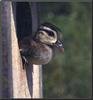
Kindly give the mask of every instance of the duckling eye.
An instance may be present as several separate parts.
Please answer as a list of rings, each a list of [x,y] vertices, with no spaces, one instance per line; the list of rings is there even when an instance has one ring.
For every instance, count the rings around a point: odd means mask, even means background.
[[[48,35],[54,37],[54,33],[50,31],[48,31]]]
[[[52,37],[54,37],[55,36],[53,32],[48,30],[43,29],[39,31],[41,32],[40,33],[43,35],[44,35],[43,31],[48,35]]]

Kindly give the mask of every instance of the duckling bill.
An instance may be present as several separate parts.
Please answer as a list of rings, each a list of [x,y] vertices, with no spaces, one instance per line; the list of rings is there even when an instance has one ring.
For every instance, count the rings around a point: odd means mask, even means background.
[[[58,28],[54,25],[50,23],[44,23],[42,24],[41,24],[39,28],[37,30],[37,32],[36,32],[34,37],[33,38],[29,37],[26,37],[19,42],[19,46],[21,55],[25,62],[28,63],[39,65],[41,64],[45,64],[49,63],[53,56],[54,52],[54,47],[58,48],[62,53],[64,52],[64,48],[62,43],[59,38],[59,36],[60,32],[61,32],[59,28]]]
[[[64,52],[64,48],[62,42],[58,40],[55,44],[55,45],[59,50],[59,51],[63,53]]]

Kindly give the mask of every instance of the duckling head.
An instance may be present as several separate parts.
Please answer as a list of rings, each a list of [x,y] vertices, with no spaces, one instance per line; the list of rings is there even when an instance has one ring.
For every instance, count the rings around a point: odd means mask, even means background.
[[[60,40],[60,36],[61,30],[59,28],[52,24],[47,22],[48,23],[45,23],[41,24],[36,33],[35,38],[37,40],[47,45],[54,46],[58,48],[59,50],[63,52],[64,50],[62,42]]]

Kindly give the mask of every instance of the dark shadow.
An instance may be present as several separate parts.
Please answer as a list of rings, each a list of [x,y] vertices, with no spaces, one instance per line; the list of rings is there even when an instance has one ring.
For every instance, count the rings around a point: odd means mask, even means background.
[[[16,19],[15,17],[16,21],[16,25],[17,33],[18,41],[22,40],[23,38],[27,36],[31,36],[32,34],[32,25],[31,10],[29,4],[29,2],[17,2],[15,3],[16,7]],[[23,67],[24,68],[22,69],[26,71],[26,75],[28,87],[31,97],[32,97],[33,93],[33,79],[32,75],[33,71],[33,66],[31,64],[27,65],[27,64]]]
[[[31,12],[30,7],[28,2],[17,2],[15,3],[16,5],[16,22],[17,34],[18,40],[20,40],[27,36],[31,35],[32,33],[32,23]]]
[[[31,97],[33,96],[33,65],[29,64],[29,65],[25,67],[26,71],[26,74],[28,86],[29,88],[28,87]]]
[[[16,16],[15,18],[16,26],[18,41],[22,40],[23,38],[27,36],[31,36],[31,37],[33,36],[32,31],[34,32],[37,28],[38,24],[38,14],[37,9],[38,11],[37,5],[36,3],[22,2],[15,2],[15,7],[16,5],[15,10],[15,16]],[[23,70],[27,71],[26,72],[26,75],[28,87],[29,91],[31,96],[33,96],[33,74],[32,76],[33,72],[33,68],[32,64],[28,64],[30,65],[26,65],[26,67],[24,66]]]

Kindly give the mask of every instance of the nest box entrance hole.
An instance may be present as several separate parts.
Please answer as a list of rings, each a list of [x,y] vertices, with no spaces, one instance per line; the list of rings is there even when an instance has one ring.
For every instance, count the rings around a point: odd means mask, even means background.
[[[32,32],[32,24],[31,11],[30,7],[29,2],[17,2],[15,3],[16,5],[16,28],[18,40],[19,41],[25,37],[27,36],[31,36]]]

